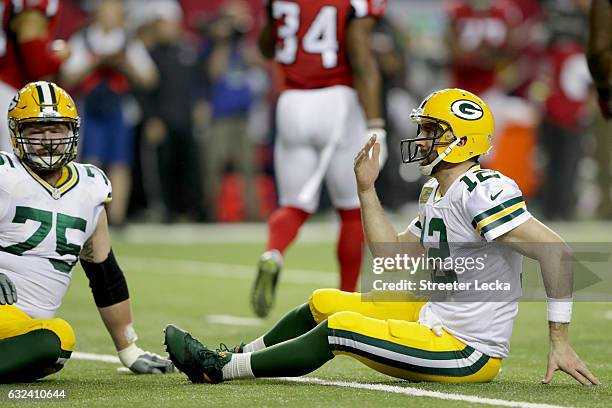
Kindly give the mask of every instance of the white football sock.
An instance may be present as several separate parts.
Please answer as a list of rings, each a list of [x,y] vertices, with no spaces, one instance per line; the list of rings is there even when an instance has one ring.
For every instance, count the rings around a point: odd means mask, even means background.
[[[263,335],[255,340],[244,346],[243,351],[244,353],[248,352],[252,352],[262,350],[266,348],[266,345],[264,344]]]
[[[229,363],[222,367],[222,374],[223,380],[228,380],[242,378],[255,378],[251,368],[251,353],[249,352],[247,353],[234,353]]]

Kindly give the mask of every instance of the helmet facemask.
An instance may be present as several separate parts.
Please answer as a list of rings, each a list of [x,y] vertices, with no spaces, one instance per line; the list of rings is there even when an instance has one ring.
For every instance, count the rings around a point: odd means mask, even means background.
[[[451,126],[445,121],[431,117],[419,115],[415,110],[411,115],[411,119],[418,124],[416,138],[402,140],[400,143],[401,149],[401,154],[403,163],[408,163],[421,162],[428,159],[433,153],[443,146],[448,146],[454,138]],[[421,133],[423,126],[433,127],[433,132],[429,132],[430,134],[424,137],[418,137]],[[432,142],[426,151],[420,150],[418,142],[428,141]],[[451,134],[452,138],[447,137]],[[444,141],[440,140],[445,137]]]
[[[21,156],[23,161],[30,167],[36,170],[43,171],[54,171],[60,169],[76,157],[78,138],[78,125],[70,121],[66,121],[58,118],[57,120],[32,121],[23,122],[17,125],[17,136],[15,139],[15,153]],[[45,136],[49,128],[53,129],[56,125],[63,125],[67,129],[58,129],[66,135],[62,138],[58,131],[52,131],[52,137]],[[31,127],[42,126],[44,131],[36,131],[32,132]]]

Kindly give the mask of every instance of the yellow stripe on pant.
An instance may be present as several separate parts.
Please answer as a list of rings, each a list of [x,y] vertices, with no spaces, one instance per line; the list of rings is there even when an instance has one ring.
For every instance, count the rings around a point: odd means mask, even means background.
[[[62,351],[70,352],[74,351],[75,341],[75,335],[71,326],[64,320],[60,318],[44,319],[35,319],[30,317],[14,305],[0,305],[0,339],[5,339],[25,334],[37,330],[46,329],[56,334],[60,341]]]
[[[336,355],[345,354],[355,358],[372,368],[384,374],[413,381],[456,382],[489,382],[497,375],[502,364],[500,359],[490,357],[468,346],[444,330],[442,336],[437,336],[428,328],[417,323],[419,311],[425,302],[418,298],[411,302],[370,302],[362,301],[362,295],[329,289],[314,291],[309,302],[311,310],[317,323],[327,319],[329,331],[328,340]]]

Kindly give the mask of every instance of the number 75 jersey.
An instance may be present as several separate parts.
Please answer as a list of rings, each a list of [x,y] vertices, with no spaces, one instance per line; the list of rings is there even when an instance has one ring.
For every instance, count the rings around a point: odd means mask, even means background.
[[[265,0],[269,17],[273,20],[274,34],[276,42],[275,60],[281,64],[285,79],[286,87],[294,89],[315,89],[339,85],[352,86],[352,74],[346,51],[346,34],[351,18],[383,17],[386,6],[386,0]]]
[[[70,283],[72,271],[79,258],[82,246],[92,236],[105,203],[111,200],[111,185],[104,173],[96,167],[72,162],[65,166],[58,184],[52,187],[25,165],[13,154],[0,152],[0,272],[6,274],[15,284],[18,295],[17,306],[33,318],[48,318],[54,316]]]

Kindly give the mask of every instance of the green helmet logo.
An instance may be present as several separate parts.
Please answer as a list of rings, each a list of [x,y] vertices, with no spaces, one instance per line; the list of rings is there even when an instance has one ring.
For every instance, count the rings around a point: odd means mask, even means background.
[[[479,105],[471,101],[465,99],[461,99],[454,102],[451,106],[451,110],[453,114],[462,119],[469,120],[475,120],[479,119],[484,115],[483,110]]]

